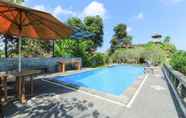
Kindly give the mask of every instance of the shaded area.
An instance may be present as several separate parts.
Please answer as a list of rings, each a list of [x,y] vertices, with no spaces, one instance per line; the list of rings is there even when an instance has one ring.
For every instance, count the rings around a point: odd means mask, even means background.
[[[4,110],[5,114],[5,116],[10,117],[19,117],[38,118],[87,118],[109,118],[109,117],[99,112],[95,107],[96,107],[93,103],[86,100],[75,97],[64,97],[63,95],[67,94],[74,91],[72,91],[62,87],[52,85],[40,80],[36,80],[35,83],[35,97],[34,97],[30,100],[29,100],[27,104],[23,105],[16,101],[13,102],[8,105],[7,106]]]

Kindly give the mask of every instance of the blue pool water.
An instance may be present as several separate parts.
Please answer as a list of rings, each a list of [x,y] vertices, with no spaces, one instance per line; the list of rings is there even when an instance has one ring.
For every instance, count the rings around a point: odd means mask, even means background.
[[[67,76],[62,76],[54,78],[59,81],[62,81],[67,83],[74,84],[79,86],[86,87],[100,91],[110,93],[118,96],[122,94],[128,87],[134,83],[134,82],[138,77],[138,76],[143,74],[144,73],[144,69],[142,66],[126,65],[117,65],[117,66],[101,68],[91,71],[84,72]]]

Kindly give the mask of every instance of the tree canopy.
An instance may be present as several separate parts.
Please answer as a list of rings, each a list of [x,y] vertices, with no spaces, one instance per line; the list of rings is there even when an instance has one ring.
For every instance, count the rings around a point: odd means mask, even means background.
[[[24,0],[7,0],[10,2],[14,3],[18,3],[19,4],[24,2]]]
[[[100,16],[88,16],[81,20],[80,18],[74,17],[69,18],[66,22],[69,26],[75,27],[83,31],[87,31],[96,35],[94,38],[88,39],[75,39],[69,38],[57,41],[55,47],[55,54],[56,56],[71,57],[81,57],[83,61],[83,65],[88,66],[86,65],[91,65],[92,63],[93,58],[98,58],[101,56],[95,56],[95,50],[102,45],[103,41],[103,22]]]
[[[131,46],[132,44],[132,38],[133,40],[132,36],[129,36],[127,32],[127,25],[123,24],[120,24],[116,25],[113,29],[114,33],[115,33],[112,38],[111,43],[111,53],[113,53],[117,48],[121,48],[122,47],[127,48]]]
[[[95,33],[95,35],[96,35],[94,39],[91,40],[94,42],[94,48],[96,49],[97,47],[101,47],[103,43],[103,34],[104,36],[103,30],[104,26],[103,28],[103,21],[101,17],[99,16],[88,16],[84,18],[84,22],[86,29],[90,32]]]

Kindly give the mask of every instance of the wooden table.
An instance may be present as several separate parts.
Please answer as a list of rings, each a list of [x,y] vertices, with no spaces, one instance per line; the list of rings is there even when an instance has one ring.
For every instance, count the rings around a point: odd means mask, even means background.
[[[26,97],[31,97],[33,93],[33,77],[36,76],[42,72],[39,70],[24,70],[20,72],[16,71],[8,73],[9,74],[10,74],[16,77],[16,90],[17,96],[19,99],[21,103],[26,103],[27,99]],[[25,93],[26,92],[25,85],[25,79],[29,79],[30,83],[29,84],[30,87],[29,90],[30,88],[29,92],[30,90],[30,95],[26,96]]]

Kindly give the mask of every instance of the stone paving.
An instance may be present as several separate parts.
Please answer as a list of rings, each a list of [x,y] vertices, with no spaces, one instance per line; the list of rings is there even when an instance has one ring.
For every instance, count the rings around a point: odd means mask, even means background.
[[[122,106],[94,97],[72,90],[59,86],[40,80],[35,80],[35,97],[28,101],[28,103],[24,105],[19,104],[19,102],[15,101],[7,106],[4,110],[6,118],[65,118],[177,118],[177,112],[175,106],[168,88],[166,83],[163,79],[163,76],[160,70],[154,74],[150,74],[146,80],[144,84],[131,105],[131,107],[129,108]]]

